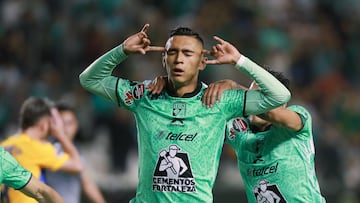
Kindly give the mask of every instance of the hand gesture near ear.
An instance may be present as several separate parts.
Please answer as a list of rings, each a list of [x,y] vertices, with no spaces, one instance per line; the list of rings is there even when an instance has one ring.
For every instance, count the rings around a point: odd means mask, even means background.
[[[123,47],[124,51],[127,55],[131,54],[136,53],[146,54],[146,52],[151,51],[165,51],[165,47],[154,46],[150,46],[151,42],[149,38],[148,37],[147,32],[150,25],[149,24],[145,24],[141,31],[127,38],[123,43]]]
[[[206,61],[207,64],[236,64],[236,63],[240,58],[241,54],[240,53],[233,45],[226,41],[214,35],[214,39],[219,43],[212,47],[212,51],[209,51],[205,50],[204,53],[211,56],[215,57],[215,59],[209,60]]]
[[[61,137],[65,136],[65,129],[63,120],[60,115],[57,109],[55,108],[51,108],[51,116],[50,120],[51,130],[51,135],[58,139]]]

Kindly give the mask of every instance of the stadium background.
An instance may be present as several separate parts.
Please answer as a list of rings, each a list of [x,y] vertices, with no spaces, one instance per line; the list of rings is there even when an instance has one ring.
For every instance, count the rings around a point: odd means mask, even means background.
[[[79,85],[78,74],[95,59],[106,51],[122,42],[126,37],[136,32],[146,23],[150,23],[149,37],[154,45],[163,45],[171,29],[179,25],[189,26],[203,35],[208,49],[214,42],[212,36],[217,35],[233,43],[245,55],[262,65],[268,65],[278,71],[283,71],[292,81],[292,103],[304,104],[313,115],[314,132],[316,148],[316,168],[322,191],[329,202],[353,203],[360,201],[360,96],[359,92],[360,62],[360,1],[356,0],[333,1],[329,0],[199,0],[70,0],[66,1],[48,0],[0,0],[0,139],[15,133],[19,108],[24,99],[31,95],[45,96],[55,100],[67,100],[76,106],[81,123],[81,131],[77,140],[77,144],[95,181],[99,184],[109,202],[125,202],[134,195],[137,179],[136,139],[133,119],[130,114],[105,101],[86,92]],[[244,192],[233,155],[227,147],[224,151],[214,192],[215,202],[246,202]],[[115,71],[116,75],[138,80],[150,79],[165,74],[159,53],[151,53],[146,56],[132,56]],[[201,75],[202,81],[211,82],[229,77],[247,86],[250,81],[230,67],[219,67],[209,66]]]

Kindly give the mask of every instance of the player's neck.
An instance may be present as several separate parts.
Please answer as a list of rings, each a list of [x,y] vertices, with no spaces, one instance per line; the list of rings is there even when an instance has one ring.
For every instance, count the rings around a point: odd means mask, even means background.
[[[43,134],[45,133],[41,130],[42,129],[36,127],[36,126],[28,128],[27,129],[22,131],[23,134],[25,134],[31,138],[37,140],[42,140],[47,136]]]
[[[172,96],[181,97],[190,97],[198,93],[199,90],[200,92],[201,87],[201,83],[199,82],[186,85],[183,85],[175,84],[171,82],[170,81],[168,86],[167,84],[168,90],[167,88],[168,93]]]

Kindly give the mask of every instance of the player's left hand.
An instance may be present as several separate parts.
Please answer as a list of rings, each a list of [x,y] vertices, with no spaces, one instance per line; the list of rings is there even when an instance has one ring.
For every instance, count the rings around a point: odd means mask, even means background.
[[[227,79],[223,80],[221,80],[210,84],[208,88],[207,87],[202,98],[202,101],[205,106],[209,107],[213,107],[215,103],[220,101],[222,93],[227,90],[235,90],[240,89],[245,90],[249,89],[245,87],[236,83],[235,81]]]
[[[213,46],[211,51],[205,50],[203,52],[204,54],[209,55],[215,57],[215,59],[210,60],[206,60],[206,64],[231,64],[235,65],[238,60],[240,59],[241,55],[240,53],[233,45],[217,36],[214,36],[214,39],[219,43],[214,46]]]
[[[236,82],[228,79],[224,79],[226,80],[221,80],[210,84],[207,89],[206,89],[202,98],[202,101],[205,106],[209,107],[213,107],[214,103],[220,101],[221,96],[224,91],[232,89],[236,89],[238,85],[237,84]]]

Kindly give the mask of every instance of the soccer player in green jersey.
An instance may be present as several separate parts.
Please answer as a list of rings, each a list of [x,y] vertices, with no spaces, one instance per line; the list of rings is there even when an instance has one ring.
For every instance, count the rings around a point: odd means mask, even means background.
[[[314,160],[315,152],[312,131],[312,121],[310,113],[303,107],[298,105],[294,105],[288,106],[285,104],[280,107],[258,116],[239,117],[230,120],[227,125],[226,142],[231,145],[237,156],[238,166],[245,186],[248,202],[252,203],[263,202],[273,202],[292,203],[296,202],[307,203],[321,203],[325,202],[325,198],[321,194],[317,178],[315,173]],[[219,82],[211,84],[204,94],[204,102],[207,106],[213,104],[216,100],[215,95],[219,99],[224,90],[243,88],[233,81],[229,80],[224,80]],[[273,75],[287,87],[289,86],[289,80],[281,73],[269,70]],[[249,89],[254,90],[260,87],[253,81]]]
[[[9,187],[13,188],[20,191],[28,196],[33,198],[37,200],[38,202],[43,203],[62,203],[64,202],[58,193],[48,186],[32,176],[31,172],[23,168],[15,159],[15,158],[2,147],[0,147],[0,184],[4,184]],[[5,201],[2,197],[1,199]]]
[[[138,132],[139,168],[138,174],[139,179],[136,196],[131,202],[213,202],[212,190],[216,176],[224,139],[222,135],[225,130],[226,123],[229,119],[247,114],[257,114],[266,112],[287,102],[290,97],[290,92],[274,77],[249,59],[239,53],[237,49],[229,43],[217,37],[214,39],[219,43],[210,51],[205,51],[203,40],[197,33],[186,27],[180,27],[172,31],[164,47],[151,46],[147,33],[149,26],[147,23],[140,32],[129,37],[121,44],[98,58],[80,74],[80,83],[85,89],[110,101],[134,113]],[[199,71],[204,70],[207,64],[233,64],[236,69],[249,76],[257,82],[261,88],[260,90],[248,91],[239,90],[223,93],[222,101],[210,108],[203,105],[201,99],[207,86],[198,80]],[[114,68],[131,54],[138,53],[145,54],[150,51],[158,51],[163,52],[163,64],[167,72],[167,87],[157,95],[153,95],[149,89],[150,80],[141,82],[125,80],[111,75]],[[203,54],[211,54],[215,59],[207,60]]]

